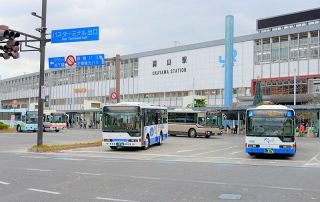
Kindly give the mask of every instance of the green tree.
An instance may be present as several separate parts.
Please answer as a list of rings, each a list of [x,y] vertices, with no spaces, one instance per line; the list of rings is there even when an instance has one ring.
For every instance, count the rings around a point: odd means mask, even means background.
[[[255,87],[255,92],[254,96],[253,105],[256,106],[260,104],[261,104],[263,99],[262,100],[263,93],[262,95],[261,82],[259,81],[257,81]]]
[[[195,107],[206,107],[206,98],[201,98],[197,99],[194,99],[194,103],[195,101],[194,106]]]

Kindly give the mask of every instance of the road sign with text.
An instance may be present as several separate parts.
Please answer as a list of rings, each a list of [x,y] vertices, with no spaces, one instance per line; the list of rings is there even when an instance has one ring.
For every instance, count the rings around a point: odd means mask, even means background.
[[[90,66],[103,66],[105,65],[104,54],[95,54],[93,55],[82,55],[76,56],[76,63],[77,67]]]
[[[49,62],[49,68],[65,68],[65,58],[63,57],[54,57],[52,58],[48,58]]]
[[[99,27],[97,26],[93,27],[88,27],[80,28],[66,29],[56,30],[52,30],[51,35],[51,43],[58,43],[75,42],[90,41],[99,40]]]

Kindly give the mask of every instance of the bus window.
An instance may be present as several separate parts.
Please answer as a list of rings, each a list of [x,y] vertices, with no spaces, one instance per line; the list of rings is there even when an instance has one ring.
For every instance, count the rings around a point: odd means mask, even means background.
[[[187,113],[186,116],[186,123],[197,123],[197,114],[195,113]]]
[[[205,118],[203,117],[198,117],[198,124],[202,126],[205,126]]]

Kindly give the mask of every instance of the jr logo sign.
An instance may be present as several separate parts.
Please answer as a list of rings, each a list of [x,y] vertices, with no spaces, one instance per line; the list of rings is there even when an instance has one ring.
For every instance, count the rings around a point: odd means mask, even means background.
[[[221,63],[222,68],[226,67],[225,66],[225,57],[223,56],[219,56],[219,58],[218,58],[220,63]],[[237,52],[234,48],[233,53],[233,63],[237,62],[236,61]]]

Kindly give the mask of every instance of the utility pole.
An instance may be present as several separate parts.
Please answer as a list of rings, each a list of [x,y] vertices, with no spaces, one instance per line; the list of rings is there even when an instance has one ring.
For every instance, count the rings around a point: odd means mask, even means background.
[[[296,66],[294,69],[294,107],[296,104]]]
[[[47,41],[46,38],[46,29],[47,31],[46,22],[46,21],[47,0],[42,0],[42,16],[38,16],[34,13],[31,13],[35,16],[40,18],[41,20],[41,26],[39,30],[41,34],[40,39],[40,69],[39,88],[38,109],[38,123],[37,142],[37,146],[39,146],[43,144],[43,111],[44,107],[45,91],[44,79],[45,61],[45,46]]]

